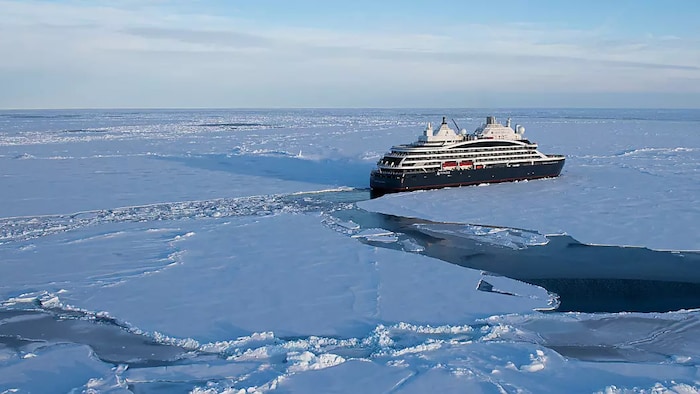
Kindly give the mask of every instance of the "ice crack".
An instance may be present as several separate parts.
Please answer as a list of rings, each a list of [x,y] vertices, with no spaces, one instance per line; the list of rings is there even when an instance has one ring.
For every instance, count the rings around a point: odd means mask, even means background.
[[[105,223],[126,222],[139,222],[190,219],[199,219],[246,216],[269,216],[284,213],[300,213],[316,211],[330,211],[349,208],[352,204],[348,203],[336,203],[325,201],[321,198],[314,198],[319,192],[266,195],[194,201],[174,202],[88,211],[64,215],[50,215],[30,217],[15,217],[0,219],[0,244],[9,242],[26,240]]]

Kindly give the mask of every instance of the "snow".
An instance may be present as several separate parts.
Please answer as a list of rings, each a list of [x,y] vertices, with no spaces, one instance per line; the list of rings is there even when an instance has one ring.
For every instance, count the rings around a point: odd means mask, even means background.
[[[424,324],[455,324],[487,316],[495,312],[524,312],[547,305],[549,298],[542,289],[530,288],[529,297],[508,303],[501,298],[474,290],[482,274],[413,254],[405,255],[399,251],[369,248],[347,236],[328,230],[318,216],[289,213],[265,217],[247,217],[176,222],[167,221],[157,222],[160,231],[154,231],[154,223],[119,223],[45,237],[41,249],[5,251],[0,273],[5,280],[0,290],[7,300],[16,290],[16,284],[46,290],[50,295],[42,295],[42,305],[48,308],[67,307],[91,311],[107,311],[110,315],[144,331],[207,342],[222,341],[259,332],[272,331],[278,336],[361,336],[383,321],[409,321]],[[425,304],[427,299],[460,301]],[[70,269],[52,262],[70,262]]]
[[[478,243],[481,251],[498,250],[517,264],[526,264],[535,248],[556,243],[545,235],[566,233],[585,243],[643,246],[656,249],[698,250],[700,147],[696,112],[518,110],[515,114],[544,152],[568,155],[564,173],[557,179],[390,195],[366,202],[368,175],[377,158],[392,144],[412,141],[426,122],[444,115],[438,110],[243,110],[131,111],[68,111],[0,112],[0,321],[0,392],[183,392],[216,393],[263,392],[553,392],[697,392],[700,387],[697,310],[658,313],[544,313],[554,297],[543,288],[426,256],[425,245],[358,208],[463,225],[420,223],[414,226],[425,234]],[[463,111],[447,110],[445,115],[476,124],[490,111]]]
[[[696,235],[700,230],[700,201],[697,196],[700,183],[700,136],[697,132],[697,121],[676,121],[599,119],[583,121],[535,121],[528,137],[539,143],[542,152],[566,154],[567,160],[560,178],[396,194],[360,203],[360,207],[377,212],[439,221],[478,224],[534,230],[542,234],[569,234],[581,243],[606,245],[639,246],[663,250],[700,250],[700,239]]]
[[[60,344],[38,349],[36,354],[20,359],[14,359],[4,360],[0,357],[0,389],[3,393],[16,391],[17,392],[69,392],[74,389],[79,389],[90,380],[110,375],[111,371],[110,366],[94,358],[89,347],[84,345]]]

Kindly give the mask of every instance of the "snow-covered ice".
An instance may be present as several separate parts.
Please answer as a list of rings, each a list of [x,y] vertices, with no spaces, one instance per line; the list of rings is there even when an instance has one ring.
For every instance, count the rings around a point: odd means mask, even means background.
[[[541,313],[552,306],[553,295],[540,287],[430,257],[432,246],[382,219],[356,208],[433,220],[409,226],[432,239],[479,246],[480,259],[506,255],[510,264],[525,264],[555,242],[546,235],[566,233],[583,243],[642,246],[654,249],[698,250],[700,147],[698,111],[498,110],[494,114],[515,117],[545,152],[567,154],[565,170],[558,179],[391,195],[365,202],[369,171],[378,157],[392,144],[412,141],[423,123],[447,114],[468,128],[495,111],[417,110],[211,110],[175,111],[126,110],[122,111],[0,111],[0,325],[0,392],[457,392],[697,392],[700,387],[697,310],[656,313]]]
[[[698,189],[700,182],[700,135],[697,131],[698,120],[681,121],[599,119],[577,122],[573,120],[548,122],[540,120],[528,124],[528,136],[539,143],[541,152],[567,154],[567,161],[560,178],[510,183],[395,194],[360,203],[361,208],[385,213],[441,221],[510,227],[534,230],[544,234],[568,234],[583,243],[608,245],[639,246],[664,250],[700,250],[700,199]]]
[[[168,221],[140,223],[117,223],[45,237],[40,248],[25,249],[22,242],[4,253],[0,273],[4,279],[0,292],[6,300],[13,296],[18,283],[54,294],[62,306],[91,311],[104,311],[124,322],[147,332],[157,332],[171,337],[195,339],[199,341],[221,341],[258,332],[271,331],[280,336],[357,336],[372,330],[378,323],[408,321],[423,324],[455,324],[489,316],[494,313],[523,312],[546,306],[549,298],[542,289],[531,287],[528,296],[512,302],[475,290],[481,273],[413,254],[407,255],[393,250],[369,248],[351,238],[327,229],[317,215],[281,214],[268,217],[249,216],[239,218]],[[69,262],[69,268],[51,261]],[[422,302],[427,299],[440,301],[436,303]]]

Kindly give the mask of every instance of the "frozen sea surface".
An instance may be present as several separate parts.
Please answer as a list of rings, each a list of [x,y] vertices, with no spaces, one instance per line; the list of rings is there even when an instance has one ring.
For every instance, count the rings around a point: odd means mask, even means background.
[[[595,111],[584,117],[521,120],[527,127],[526,136],[539,143],[542,152],[566,154],[567,160],[560,178],[551,179],[390,195],[360,204],[361,208],[385,213],[441,221],[512,227],[535,230],[543,234],[567,234],[584,243],[593,244],[645,247],[664,250],[700,250],[699,226],[700,218],[700,135],[697,111],[657,117],[654,111],[646,111],[647,118],[636,118],[631,112],[628,117],[618,114],[619,118],[605,118],[606,112],[600,113],[597,120]]]
[[[604,110],[417,110],[238,110],[0,111],[0,338],[0,392],[487,392],[698,392],[698,311],[699,248],[700,111]],[[560,179],[391,195],[368,201],[368,175],[375,162],[392,144],[412,141],[425,123],[447,115],[469,130],[490,114],[513,117],[544,152],[567,154],[567,163]]]

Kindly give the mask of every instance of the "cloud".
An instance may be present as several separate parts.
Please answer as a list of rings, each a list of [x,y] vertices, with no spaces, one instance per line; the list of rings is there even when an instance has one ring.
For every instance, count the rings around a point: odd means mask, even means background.
[[[0,93],[0,107],[13,104],[19,95],[47,106],[61,106],[69,100],[75,106],[159,106],[157,102],[175,106],[245,106],[255,99],[254,106],[332,106],[357,105],[363,98],[389,106],[400,97],[413,96],[410,102],[432,104],[437,97],[453,106],[462,104],[446,98],[487,92],[495,97],[515,91],[534,96],[554,92],[673,92],[700,93],[700,57],[695,40],[681,37],[654,36],[623,38],[598,27],[580,30],[527,23],[463,24],[457,27],[411,26],[401,30],[352,31],[345,28],[294,27],[262,20],[248,20],[235,15],[217,15],[182,7],[182,3],[168,1],[143,3],[131,1],[64,2],[0,1],[0,80],[16,81]],[[81,95],[65,93],[67,88],[79,92],[101,91],[110,93],[81,105]]]
[[[168,28],[146,27],[130,27],[120,30],[124,33],[134,35],[148,39],[165,39],[188,43],[222,46],[232,48],[263,48],[277,46],[277,40],[249,33],[236,31],[198,30]]]
[[[410,35],[401,41],[392,36],[395,46],[406,49],[384,48],[375,44],[368,46],[362,45],[363,40],[352,41],[356,36],[339,37],[335,44],[310,42],[288,35],[277,37],[264,36],[258,34],[229,30],[223,31],[144,27],[123,29],[123,32],[149,39],[166,39],[191,44],[202,44],[198,52],[207,51],[214,52],[224,50],[251,48],[270,50],[278,54],[284,51],[309,57],[332,58],[358,58],[434,63],[452,63],[456,64],[498,62],[510,61],[519,65],[537,63],[567,63],[632,68],[682,70],[700,70],[700,66],[692,65],[625,60],[618,60],[597,56],[556,55],[554,50],[543,48],[532,53],[521,51],[488,50],[482,46],[481,50],[440,50],[445,44],[436,49],[421,45],[410,47],[414,41]],[[598,47],[619,53],[622,47],[632,50],[645,50],[649,45],[635,45],[619,40],[607,40]],[[319,35],[327,36],[326,32],[320,32]],[[520,47],[515,42],[512,47]]]

